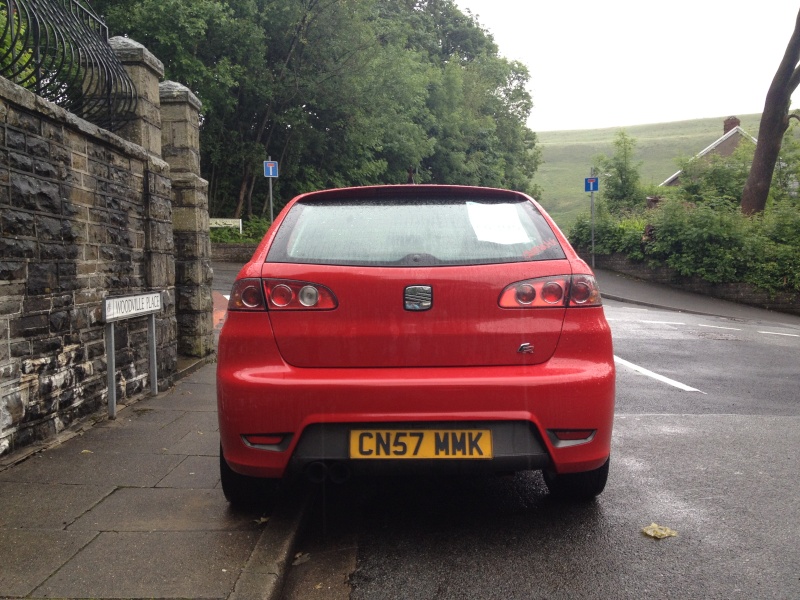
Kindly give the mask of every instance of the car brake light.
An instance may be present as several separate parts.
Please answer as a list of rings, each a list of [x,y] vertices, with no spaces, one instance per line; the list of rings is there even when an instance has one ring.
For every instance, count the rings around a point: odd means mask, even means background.
[[[262,311],[266,308],[261,287],[261,279],[248,278],[236,281],[233,286],[228,304],[228,311]]]
[[[331,289],[319,284],[299,281],[275,279],[264,279],[263,284],[268,310],[332,310],[338,306],[338,302]]]
[[[581,275],[573,275],[570,290],[570,297],[569,306],[596,306],[602,304],[599,288],[595,278],[590,275],[583,274]]]
[[[508,285],[502,292],[498,301],[501,308],[525,308],[598,306],[602,304],[598,286],[594,277],[590,275],[561,275],[550,277],[538,278],[516,282]]]

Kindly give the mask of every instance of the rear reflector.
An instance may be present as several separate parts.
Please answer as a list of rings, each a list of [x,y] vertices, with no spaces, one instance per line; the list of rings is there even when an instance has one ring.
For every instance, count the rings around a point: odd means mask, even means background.
[[[591,442],[595,437],[597,430],[593,429],[552,429],[547,431],[548,437],[555,448],[563,448],[580,445]]]
[[[584,440],[589,438],[593,434],[595,430],[552,430],[556,438],[560,440]]]
[[[285,436],[283,435],[257,434],[243,435],[244,439],[252,445],[279,445],[283,440]]]

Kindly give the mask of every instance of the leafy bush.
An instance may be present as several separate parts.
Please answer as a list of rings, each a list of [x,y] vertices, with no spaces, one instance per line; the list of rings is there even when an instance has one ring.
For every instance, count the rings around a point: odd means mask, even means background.
[[[210,238],[213,243],[255,243],[260,242],[270,225],[269,219],[261,217],[253,217],[244,221],[242,225],[242,234],[240,234],[237,228],[230,227],[214,228],[210,230]]]
[[[632,213],[623,217],[616,217],[610,214],[604,201],[599,201],[596,206],[595,223],[595,254],[609,254],[617,252],[625,253],[635,260],[644,259],[642,240],[647,221],[645,213]],[[569,232],[569,238],[572,244],[578,247],[589,249],[591,245],[591,218],[589,214],[581,214]]]
[[[615,217],[602,210],[598,211],[595,232],[595,254],[623,253],[633,260],[645,260],[654,265],[667,265],[683,276],[696,276],[713,283],[746,282],[773,294],[781,291],[800,292],[800,210],[790,201],[784,201],[767,208],[763,214],[751,217],[742,215],[737,206],[723,198],[711,199],[699,204],[688,203],[675,198],[665,200],[656,208],[629,216]],[[588,215],[583,215],[570,230],[569,236],[572,243],[579,248],[588,249],[591,244],[591,223]],[[652,233],[645,238],[645,230],[648,224],[652,226]]]
[[[659,187],[653,190],[639,189],[662,199],[657,208],[647,210],[613,200],[611,212],[602,201],[598,206],[595,227],[595,254],[623,253],[633,260],[645,260],[652,265],[667,265],[683,276],[696,276],[713,283],[746,282],[773,294],[781,291],[800,292],[800,145],[793,128],[785,136],[765,212],[747,217],[740,212],[740,200],[752,160],[755,145],[743,142],[730,156],[709,155],[680,161],[681,174],[678,187]],[[580,216],[568,235],[572,243],[583,250],[591,247],[591,225],[589,215]],[[624,141],[629,144],[622,149],[631,150],[633,142],[622,136],[617,143],[618,157],[629,157],[630,152],[622,153],[620,146]],[[635,172],[636,166],[627,162],[626,168]],[[606,158],[605,167],[613,162]]]

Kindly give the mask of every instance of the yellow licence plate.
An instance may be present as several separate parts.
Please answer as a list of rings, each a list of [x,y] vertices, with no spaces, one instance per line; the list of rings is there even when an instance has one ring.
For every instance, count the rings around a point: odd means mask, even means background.
[[[492,459],[492,439],[490,430],[370,430],[351,430],[349,442],[350,458],[355,459]]]

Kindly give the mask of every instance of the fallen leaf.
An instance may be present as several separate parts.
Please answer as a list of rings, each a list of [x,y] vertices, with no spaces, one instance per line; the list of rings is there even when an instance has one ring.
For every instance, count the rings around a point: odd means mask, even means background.
[[[269,517],[262,517],[260,518],[255,520],[254,522],[259,525],[267,523],[269,521]]]
[[[292,564],[296,566],[306,563],[310,560],[310,554],[300,552],[295,555],[295,559]]]
[[[320,583],[315,586],[315,589],[320,590],[318,589],[322,589],[323,585],[324,584]]]
[[[81,451],[81,454],[89,454],[93,453],[93,452],[87,449],[85,449]]]
[[[668,537],[673,537],[677,536],[677,532],[667,527],[658,525],[655,523],[650,523],[652,524],[642,529],[644,534],[657,539],[662,539]]]

